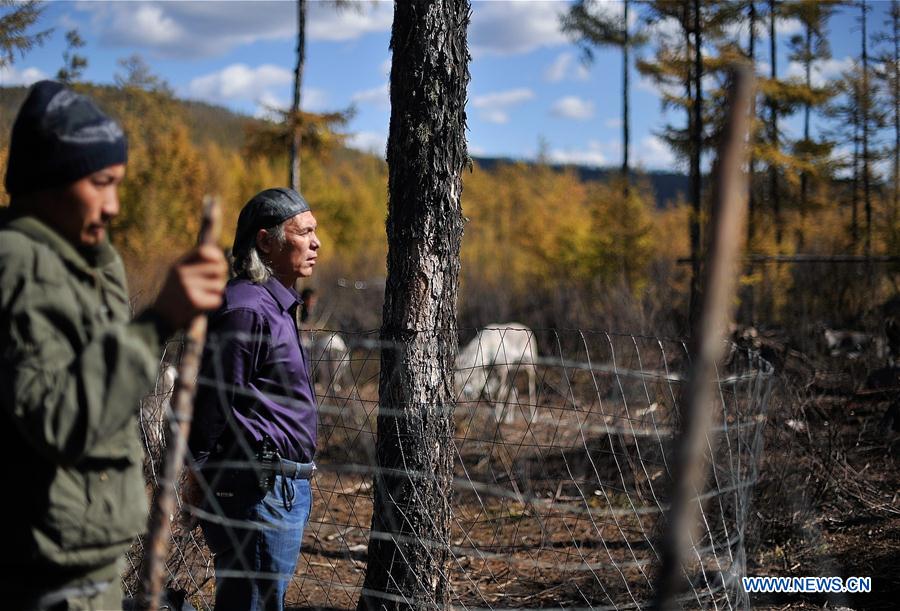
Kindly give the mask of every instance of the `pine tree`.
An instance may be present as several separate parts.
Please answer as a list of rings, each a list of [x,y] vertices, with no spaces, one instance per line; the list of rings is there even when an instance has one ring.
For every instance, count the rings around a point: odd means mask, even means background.
[[[605,10],[609,5],[602,6],[594,0],[578,0],[561,19],[562,30],[573,38],[581,49],[586,62],[590,63],[594,62],[594,49],[609,46],[621,49],[622,55],[622,134],[623,148],[622,175],[626,198],[630,179],[630,119],[629,115],[630,101],[629,76],[630,68],[630,52],[641,47],[647,40],[646,34],[639,30],[633,30],[629,23],[632,0],[624,0],[622,15],[617,16]]]
[[[813,110],[824,106],[833,94],[826,86],[814,86],[812,76],[814,63],[831,58],[830,47],[827,38],[827,24],[841,0],[795,0],[783,6],[783,13],[785,17],[797,19],[803,25],[804,33],[795,35],[790,39],[791,54],[789,58],[803,65],[804,75],[802,83],[804,88],[802,104],[803,112],[803,138],[794,143],[794,153],[800,163],[800,189],[799,208],[802,220],[809,209],[809,190],[811,180],[826,170],[833,143],[821,140],[813,140],[810,125]],[[802,249],[804,245],[803,221],[801,222],[798,232],[798,248]]]
[[[883,86],[890,111],[890,121],[894,134],[892,152],[893,161],[892,168],[892,203],[890,211],[891,229],[892,236],[896,233],[898,221],[900,217],[900,0],[891,0],[891,6],[886,22],[887,32],[876,37],[876,40],[886,46],[884,50],[878,57],[878,62],[882,67],[876,74]]]
[[[0,17],[0,68],[13,64],[16,54],[22,56],[33,48],[42,44],[51,33],[51,29],[34,32],[29,31],[40,18],[46,6],[35,0],[21,2],[14,0],[1,0],[0,5],[3,13]]]
[[[63,54],[64,66],[57,71],[56,79],[67,84],[71,84],[80,81],[88,64],[87,58],[77,51],[85,46],[85,42],[81,37],[76,29],[71,29],[66,34],[66,48]]]
[[[702,158],[704,151],[715,144],[710,134],[717,128],[711,118],[711,100],[703,92],[704,77],[724,67],[717,57],[705,56],[704,48],[719,49],[726,26],[734,22],[740,16],[740,5],[709,0],[686,0],[681,3],[668,0],[653,0],[647,3],[645,17],[650,27],[667,19],[678,23],[678,38],[670,39],[658,35],[655,57],[651,60],[638,61],[638,71],[654,80],[659,85],[663,108],[680,108],[686,111],[686,124],[682,127],[666,125],[662,136],[680,158],[687,160],[689,169],[689,198],[692,209],[689,231],[691,247],[692,273],[690,311],[692,325],[699,306],[699,285],[701,257],[701,229],[703,189]]]

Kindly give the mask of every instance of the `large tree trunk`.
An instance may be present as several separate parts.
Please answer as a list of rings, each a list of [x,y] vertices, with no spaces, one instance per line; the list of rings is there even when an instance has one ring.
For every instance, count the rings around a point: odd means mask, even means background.
[[[389,167],[388,260],[381,338],[389,344],[381,353],[380,399],[376,453],[379,467],[374,484],[374,509],[364,587],[358,609],[431,609],[449,606],[450,510],[453,457],[453,366],[457,349],[456,301],[463,220],[460,203],[461,174],[467,162],[465,135],[466,89],[469,79],[466,35],[470,11],[469,0],[406,0],[396,3],[392,35],[391,116],[387,156]]]
[[[293,189],[299,192],[301,187],[301,126],[299,120],[301,108],[302,80],[305,64],[305,28],[307,0],[297,0],[298,31],[297,36],[297,61],[294,73],[294,83],[291,119],[293,132],[292,137],[290,156],[290,184]]]

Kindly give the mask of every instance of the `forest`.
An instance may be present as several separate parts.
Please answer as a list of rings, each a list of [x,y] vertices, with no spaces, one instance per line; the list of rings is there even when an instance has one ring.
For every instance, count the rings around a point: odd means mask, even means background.
[[[449,569],[429,606],[577,607],[651,596],[651,581],[643,571],[659,532],[643,526],[646,510],[662,512],[667,500],[652,488],[671,455],[674,432],[683,422],[677,405],[706,266],[717,157],[725,127],[734,65],[751,65],[756,81],[747,149],[748,212],[727,361],[722,366],[723,435],[735,455],[712,457],[715,485],[725,542],[717,552],[716,531],[708,534],[714,560],[740,550],[729,569],[761,575],[830,574],[874,576],[875,596],[754,596],[757,607],[787,609],[836,604],[889,609],[900,588],[895,572],[900,538],[897,470],[900,247],[900,1],[883,2],[877,14],[868,0],[622,0],[613,4],[582,0],[566,4],[558,25],[590,63],[609,47],[621,54],[621,165],[597,169],[556,163],[542,150],[535,158],[483,159],[465,152],[458,195],[462,224],[455,311],[432,329],[457,329],[460,348],[488,323],[516,320],[533,330],[542,348],[537,396],[501,426],[502,410],[485,410],[492,399],[459,397],[453,421],[412,414],[452,442],[436,460],[433,494],[455,487],[434,539],[444,546]],[[348,337],[349,384],[319,384],[323,441],[317,529],[290,595],[297,606],[351,608],[362,590],[361,557],[379,517],[366,469],[376,464],[376,404],[391,392],[406,410],[419,386],[446,400],[425,382],[393,388],[371,337],[382,327],[382,341],[407,341],[390,335],[391,259],[403,231],[388,220],[401,199],[433,214],[434,200],[408,194],[441,178],[435,173],[399,185],[390,178],[419,161],[360,151],[349,147],[352,107],[316,113],[285,109],[262,119],[180,97],[139,55],[122,60],[113,85],[85,82],[76,31],[57,77],[90,96],[121,122],[130,142],[127,177],[121,188],[122,212],[111,225],[111,239],[125,260],[135,312],[153,300],[167,265],[197,239],[204,195],[217,194],[225,208],[221,247],[227,250],[243,202],[262,189],[293,182],[292,144],[301,133],[302,191],[320,223],[320,267],[309,285],[318,289],[327,317],[319,323]],[[663,118],[655,128],[677,161],[671,172],[651,172],[632,161],[630,102],[632,69],[657,86]],[[824,78],[818,68],[832,59],[830,37],[834,28],[850,29],[858,42],[856,54],[841,72]],[[5,165],[9,129],[27,88],[0,87],[0,164]],[[212,586],[200,578],[204,547],[197,545],[182,585],[200,599]],[[704,582],[692,574],[691,588],[716,592],[712,582],[727,579],[721,566],[711,573],[697,555]],[[779,28],[791,24],[788,59],[799,71],[778,64]],[[464,18],[469,3],[457,2],[442,8],[448,20]],[[161,420],[166,391],[157,387],[150,401]],[[436,157],[460,152],[448,146],[427,152]],[[5,63],[20,57],[7,46]],[[435,541],[419,539],[419,551]]]

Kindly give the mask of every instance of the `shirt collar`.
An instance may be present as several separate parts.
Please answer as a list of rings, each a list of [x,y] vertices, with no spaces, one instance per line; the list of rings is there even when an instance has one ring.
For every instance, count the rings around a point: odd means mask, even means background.
[[[286,288],[277,278],[273,277],[261,285],[272,295],[283,311],[288,311],[302,301],[299,296],[293,289]]]

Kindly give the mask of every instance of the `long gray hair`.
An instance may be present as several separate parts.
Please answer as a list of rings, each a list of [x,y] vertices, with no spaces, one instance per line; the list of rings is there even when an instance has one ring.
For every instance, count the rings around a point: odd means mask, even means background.
[[[263,284],[275,275],[270,263],[265,259],[265,254],[260,251],[255,241],[249,249],[242,252],[236,253],[233,268],[236,275],[244,277],[257,284]],[[276,244],[280,246],[284,245],[286,240],[284,223],[266,229]]]

